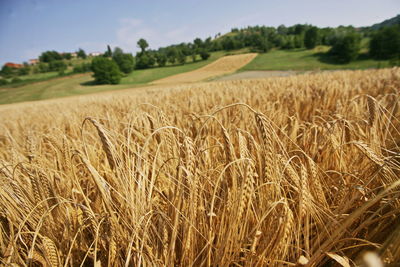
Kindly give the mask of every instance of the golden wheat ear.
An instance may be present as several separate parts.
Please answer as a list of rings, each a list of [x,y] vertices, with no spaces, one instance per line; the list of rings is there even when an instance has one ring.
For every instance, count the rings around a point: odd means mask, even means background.
[[[146,87],[129,90],[31,103],[0,106],[0,266],[179,266],[362,266],[364,260],[395,267],[400,260],[400,190],[399,174],[400,124],[398,107],[400,103],[400,68],[374,70],[325,72],[285,77]],[[371,259],[364,259],[366,250],[374,253]],[[229,57],[233,61],[243,57]]]
[[[86,120],[92,123],[95,127],[100,138],[104,152],[106,153],[106,156],[111,168],[114,169],[116,165],[113,154],[114,149],[115,150],[113,145],[106,133],[105,130],[101,124],[96,120],[90,117],[88,117],[83,121],[82,126],[82,128]]]
[[[60,266],[60,262],[59,258],[58,249],[54,241],[47,237],[43,237],[42,240],[42,244],[45,254],[45,258],[49,265],[49,266],[53,267],[57,267]]]

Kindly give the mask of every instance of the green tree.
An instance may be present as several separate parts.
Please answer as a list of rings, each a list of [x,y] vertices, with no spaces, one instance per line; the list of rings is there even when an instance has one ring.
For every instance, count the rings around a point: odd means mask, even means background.
[[[359,34],[354,33],[350,33],[348,34],[338,38],[333,46],[329,52],[329,54],[333,56],[337,62],[342,63],[348,63],[356,59],[358,56],[360,49],[361,38]]]
[[[285,41],[283,47],[285,49],[291,49],[295,48],[295,44],[293,35],[288,35],[290,36],[286,36]]]
[[[196,38],[196,40],[195,38],[193,42],[194,44],[194,48],[197,49],[202,48],[203,46],[203,42],[200,38]]]
[[[148,42],[144,39],[142,37],[137,43],[138,47],[140,48],[142,53],[145,52],[146,48],[150,47],[149,46]]]
[[[79,58],[86,59],[87,57],[87,56],[84,50],[80,48],[79,49],[77,53],[77,55]]]
[[[177,47],[171,47],[167,49],[167,54],[168,62],[171,62],[169,63],[174,64],[176,62],[178,54],[178,52],[176,48]]]
[[[191,56],[192,60],[192,62],[196,62],[197,54],[195,50],[193,48]]]
[[[303,24],[298,24],[294,25],[294,34],[299,35],[304,34],[307,30],[308,26]]]
[[[113,54],[112,52],[112,58],[117,64],[119,68],[123,73],[127,74],[131,72],[133,72],[132,71],[134,67],[134,59],[132,55],[133,54],[125,53],[124,54],[123,50],[117,47],[114,50]]]
[[[314,49],[318,42],[318,28],[316,27],[311,27],[305,32],[304,43],[305,47],[308,49]]]
[[[222,41],[222,46],[224,50],[232,50],[236,48],[235,40],[230,36],[225,37]]]
[[[104,52],[103,56],[106,57],[112,57],[112,51],[110,45],[107,45],[107,50],[108,51]]]
[[[91,68],[94,74],[93,75],[97,84],[117,84],[120,82],[121,78],[121,73],[119,69],[117,64],[114,61],[107,58],[101,57],[95,57],[92,61],[92,63]]]
[[[122,49],[119,47],[115,47],[113,53],[113,55],[120,55],[124,53]]]
[[[273,34],[272,36],[271,34],[271,39],[274,46],[276,47],[283,48],[285,46],[286,42],[286,40],[284,36],[280,35]]]
[[[185,43],[182,43],[176,46],[178,50],[179,50],[186,56],[190,56],[192,54],[192,50],[190,45]]]
[[[40,62],[48,63],[57,60],[61,60],[62,58],[62,57],[58,52],[54,51],[44,51],[39,57]]]
[[[67,69],[67,65],[61,60],[57,60],[55,61],[51,61],[49,64],[49,68],[48,66],[49,71],[57,71],[62,73],[63,72]]]
[[[0,78],[0,86],[5,85],[7,85],[9,83],[6,79]]]
[[[208,37],[208,39],[207,37],[203,43],[203,47],[206,51],[210,51],[212,48],[212,41],[211,37]]]
[[[295,35],[294,40],[294,44],[295,48],[302,48],[304,43],[304,40],[302,35]]]
[[[335,34],[335,32],[333,28],[326,27],[328,28],[323,28],[319,30],[319,38],[322,45],[333,45],[332,39],[333,41]]]
[[[200,56],[202,59],[203,60],[207,60],[210,56],[210,54],[204,49],[203,48],[200,52]]]
[[[178,50],[177,57],[178,63],[181,64],[185,64],[186,62],[186,57],[184,53],[183,54],[182,50]]]
[[[72,57],[71,53],[65,53],[62,55],[63,59],[70,60]]]
[[[220,40],[215,40],[212,42],[211,49],[209,50],[214,51],[218,51],[223,50],[222,44]]]
[[[18,69],[18,75],[25,75],[29,74],[30,70],[30,67],[29,66],[25,66],[22,68]]]
[[[76,73],[83,73],[91,71],[91,63],[80,63],[82,64],[75,65],[73,69],[73,72]]]
[[[0,72],[1,76],[6,77],[4,78],[9,78],[13,76],[14,74],[14,69],[8,66],[4,65],[1,70]]]
[[[263,36],[260,34],[255,34],[253,38],[253,47],[264,53],[269,51],[270,48],[270,44],[267,38],[268,37]]]
[[[166,65],[167,61],[167,55],[166,57],[165,53],[161,52],[157,52],[156,54],[155,52],[155,59],[157,63],[158,66],[160,67],[164,67]]]
[[[49,64],[41,62],[37,65],[37,67],[36,71],[40,73],[43,73],[51,71],[49,69]]]
[[[141,53],[143,52],[139,52],[136,56],[136,68],[139,69],[145,69],[151,67],[155,64],[155,60],[151,54],[147,52]]]
[[[400,24],[395,26],[382,28],[376,33],[372,37],[370,44],[370,55],[377,59],[391,59],[400,57]]]
[[[286,35],[288,32],[288,30],[286,26],[284,25],[279,25],[277,29],[277,32],[281,35]]]

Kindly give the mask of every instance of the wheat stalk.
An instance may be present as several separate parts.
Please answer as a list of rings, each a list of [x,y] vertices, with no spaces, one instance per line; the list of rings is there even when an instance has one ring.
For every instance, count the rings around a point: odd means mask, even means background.
[[[105,152],[109,163],[111,168],[114,169],[116,165],[113,155],[113,151],[112,153],[114,147],[108,137],[102,125],[94,119],[90,117],[89,117],[85,119],[83,123],[84,124],[86,120],[90,121],[95,127],[101,140],[103,148]]]
[[[324,266],[334,260],[350,259],[357,264],[357,259],[363,257],[364,250],[373,248],[387,264],[399,263],[397,219],[400,215],[399,182],[400,121],[398,117],[400,68],[375,70],[326,72],[268,79],[229,81],[141,88],[95,95],[25,104],[0,106],[0,252],[4,265],[84,266],[88,265],[141,266]],[[94,125],[95,133],[83,132],[85,124]]]

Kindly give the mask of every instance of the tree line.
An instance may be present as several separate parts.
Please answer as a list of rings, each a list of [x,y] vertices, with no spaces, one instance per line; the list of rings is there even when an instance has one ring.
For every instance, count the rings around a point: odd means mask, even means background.
[[[192,44],[187,44],[183,43],[178,45],[173,45],[155,50],[148,49],[150,44],[144,39],[138,40],[137,45],[140,50],[136,53],[135,57],[130,53],[125,53],[121,48],[117,47],[112,50],[108,45],[107,49],[102,56],[94,58],[92,62],[91,68],[94,73],[95,82],[98,84],[104,84],[106,83],[115,84],[119,83],[122,76],[130,73],[135,69],[143,69],[155,67],[163,67],[168,64],[173,65],[181,65],[187,63],[189,57],[192,63],[201,60],[207,60],[210,56],[210,50],[203,45],[203,41],[199,38],[196,38]]]
[[[370,53],[366,56],[376,59],[389,59],[398,60],[400,53],[400,25],[396,25],[385,27],[375,30],[368,27],[362,28],[355,28],[351,26],[341,26],[334,28],[329,27],[323,28],[305,24],[298,24],[293,26],[287,27],[281,24],[278,28],[261,26],[249,27],[242,29],[232,29],[230,33],[221,38],[215,40],[213,46],[213,50],[233,50],[248,47],[257,52],[268,52],[271,48],[282,49],[290,49],[299,48],[312,49],[319,45],[323,45],[332,47],[327,54],[338,63],[348,63],[354,60],[359,56],[361,48],[361,42],[363,39],[370,40],[368,48]]]
[[[126,54],[116,48],[112,53],[110,48],[103,54],[111,58],[116,64],[97,58],[92,65],[102,64],[114,65],[112,83],[118,83],[121,76],[117,74],[118,67],[122,73],[128,73],[134,69],[144,69],[154,67],[162,67],[168,64],[185,64],[189,58],[193,62],[199,59],[205,60],[209,57],[211,52],[223,50],[227,51],[248,48],[254,52],[265,53],[272,49],[293,49],[297,48],[312,49],[319,45],[331,46],[327,54],[332,61],[342,64],[351,62],[359,57],[361,48],[361,43],[363,39],[369,40],[369,57],[380,60],[390,59],[398,65],[400,57],[400,25],[386,27],[376,30],[369,28],[355,28],[351,26],[345,26],[320,28],[306,24],[299,24],[288,27],[282,25],[278,27],[254,26],[241,29],[234,28],[226,35],[216,35],[214,39],[210,37],[203,40],[199,38],[194,39],[193,42],[167,46],[154,50],[148,49],[149,45],[146,40],[141,39],[136,43],[140,49],[134,58],[131,54]],[[106,83],[108,82],[97,77],[103,76],[94,74],[97,82]]]
[[[56,51],[52,50],[50,51],[46,51],[41,53],[39,57],[39,61],[36,65],[31,65],[26,62],[22,63],[22,67],[16,68],[10,67],[5,64],[0,71],[0,75],[3,77],[0,81],[0,85],[5,85],[9,83],[18,83],[22,81],[19,77],[33,73],[37,73],[58,72],[58,75],[64,75],[69,65],[73,68],[72,72],[75,73],[87,72],[91,71],[91,63],[72,64],[71,60],[72,58],[72,53],[60,53]],[[78,58],[85,59],[87,58],[86,52],[82,49],[79,49],[76,53]],[[6,80],[11,78],[11,81]]]
[[[338,63],[348,63],[358,58],[360,54],[362,40],[369,40],[367,56],[380,60],[390,60],[396,64],[400,62],[400,25],[387,26],[377,29],[369,27],[361,28],[355,28],[351,26],[341,26],[334,28],[327,27],[321,28],[306,24],[297,24],[289,27],[282,25],[277,27],[257,26],[248,27],[240,29],[234,28],[228,33],[224,35],[217,34],[214,38],[209,37],[205,39],[197,38],[191,42],[172,45],[155,50],[149,49],[149,43],[144,39],[138,40],[137,45],[140,50],[134,56],[130,53],[125,53],[122,49],[117,47],[113,51],[109,45],[106,51],[100,56],[93,59],[91,63],[83,63],[73,66],[73,73],[93,71],[96,83],[119,83],[122,76],[130,73],[135,69],[143,69],[155,67],[163,67],[168,64],[173,65],[209,59],[211,52],[224,50],[228,51],[246,48],[253,52],[265,53],[273,49],[293,49],[297,48],[312,49],[319,45],[331,46],[327,54],[332,60]],[[61,54],[55,51],[45,51],[39,58],[40,62],[35,68],[36,72],[58,71],[62,75],[67,67],[65,60],[71,59],[71,54],[67,53]],[[25,65],[22,69],[12,70],[4,65],[0,73],[4,77],[17,74],[23,75],[29,72],[29,66]],[[77,56],[83,59],[87,57],[85,51],[78,49]]]

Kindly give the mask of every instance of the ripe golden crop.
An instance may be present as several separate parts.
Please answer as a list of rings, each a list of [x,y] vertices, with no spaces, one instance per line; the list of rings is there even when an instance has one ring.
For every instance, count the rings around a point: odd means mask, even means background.
[[[358,262],[365,251],[372,250],[378,253],[381,260],[390,263],[400,262],[400,179],[400,137],[399,106],[400,68],[360,71],[344,71],[276,78],[192,84],[166,88],[139,89],[26,104],[17,104],[0,107],[0,263],[22,265],[32,263],[50,266],[78,266],[82,263],[118,266],[297,266],[320,266],[328,262],[345,266],[350,260]]]

